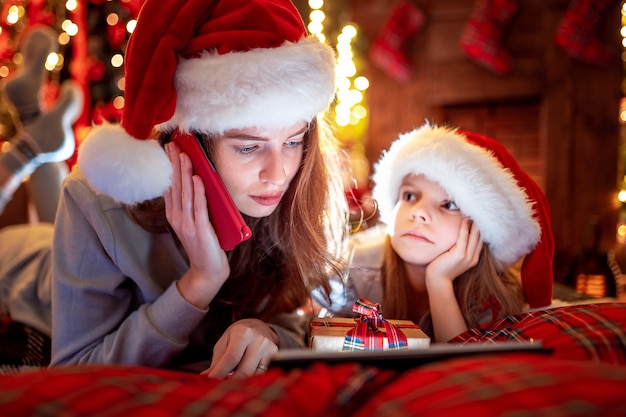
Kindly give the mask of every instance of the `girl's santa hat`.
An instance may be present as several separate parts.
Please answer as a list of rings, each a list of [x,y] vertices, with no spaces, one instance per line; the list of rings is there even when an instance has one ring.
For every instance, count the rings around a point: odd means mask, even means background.
[[[525,173],[504,146],[495,140],[478,134],[442,127],[433,126],[428,124],[400,136],[383,155],[375,167],[373,178],[375,185],[372,195],[378,204],[381,220],[392,228],[394,208],[399,198],[399,190],[404,177],[409,174],[420,174],[442,186],[464,214],[470,218],[479,229],[482,239],[489,247],[502,271],[524,256],[521,273],[522,285],[530,307],[541,307],[551,304],[553,279],[552,261],[554,252],[553,236],[550,225],[549,205],[543,192],[533,179]]]
[[[335,93],[335,58],[332,49],[314,37],[309,37],[300,15],[290,0],[147,0],[141,10],[126,53],[125,104],[121,125],[107,125],[94,127],[79,149],[78,164],[94,189],[126,204],[132,204],[161,196],[170,185],[172,171],[168,158],[155,140],[147,140],[153,129],[166,132],[176,129],[219,134],[233,128],[284,128],[301,121],[308,121],[327,108]]]

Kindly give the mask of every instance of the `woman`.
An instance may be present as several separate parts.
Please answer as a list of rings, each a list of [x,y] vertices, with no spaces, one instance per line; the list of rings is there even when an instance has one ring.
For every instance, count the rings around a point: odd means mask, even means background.
[[[321,116],[334,95],[334,57],[331,49],[307,34],[301,18],[291,2],[262,0],[180,1],[147,0],[142,9],[126,55],[125,107],[121,126],[107,125],[94,128],[79,148],[78,168],[66,179],[57,214],[52,254],[52,365],[80,363],[112,363],[204,369],[210,377],[243,376],[264,371],[276,349],[304,345],[304,329],[294,311],[306,301],[311,286],[327,286],[326,277],[342,267],[338,250],[346,227],[347,213],[341,176],[333,172],[336,153]],[[221,249],[208,215],[205,186],[193,172],[189,157],[170,138],[175,132],[199,134],[240,212],[252,230],[252,237],[227,253]]]

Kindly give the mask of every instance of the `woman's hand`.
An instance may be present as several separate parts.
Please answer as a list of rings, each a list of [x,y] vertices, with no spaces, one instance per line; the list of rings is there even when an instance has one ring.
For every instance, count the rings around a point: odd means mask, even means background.
[[[201,309],[206,309],[230,274],[229,264],[225,253],[221,248],[212,224],[210,223],[204,186],[199,176],[193,174],[191,160],[175,143],[167,143],[164,148],[172,164],[173,170],[172,186],[164,195],[166,217],[188,255],[190,266],[189,270],[178,282],[178,288],[182,296],[189,302]]]
[[[272,356],[278,351],[278,337],[274,331],[262,321],[257,319],[242,319],[232,324],[217,342],[214,348],[211,366],[200,374],[208,377],[223,378],[231,374],[233,377],[240,378],[266,372]]]
[[[430,263],[426,268],[426,282],[427,286],[435,286],[437,282],[446,281],[452,282],[460,275],[478,263],[482,249],[483,244],[477,227],[467,218],[463,218],[456,243],[450,249],[439,256]]]

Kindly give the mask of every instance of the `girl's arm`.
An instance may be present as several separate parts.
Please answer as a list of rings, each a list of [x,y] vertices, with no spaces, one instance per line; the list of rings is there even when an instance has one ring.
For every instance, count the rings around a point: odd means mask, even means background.
[[[453,282],[458,276],[477,264],[483,245],[478,229],[472,225],[469,219],[464,218],[459,232],[459,236],[455,245],[430,263],[426,269],[426,284],[429,300],[429,306],[433,323],[435,342],[446,342],[461,333],[467,330],[467,326],[454,293]]]
[[[436,343],[445,343],[457,335],[467,330],[467,326],[463,317],[452,287],[452,281],[445,280],[441,280],[437,285],[427,285],[431,317],[432,317],[434,337]]]

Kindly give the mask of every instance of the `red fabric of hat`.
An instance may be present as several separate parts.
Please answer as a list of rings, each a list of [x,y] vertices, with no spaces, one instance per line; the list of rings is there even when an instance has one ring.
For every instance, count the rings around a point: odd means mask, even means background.
[[[178,56],[192,57],[205,50],[212,50],[221,55],[233,52],[243,52],[256,48],[275,48],[287,41],[296,42],[307,34],[299,13],[289,2],[281,1],[234,0],[224,1],[188,0],[184,1],[148,1],[140,12],[137,27],[129,42],[126,64],[126,100],[122,123],[127,132],[136,138],[143,139],[148,137],[154,126],[170,119],[174,113],[176,101],[176,93],[173,81],[178,62]]]
[[[120,126],[109,125],[92,129],[79,150],[78,164],[94,189],[126,204],[133,204],[161,196],[171,183],[171,165],[161,148],[149,138],[154,129],[168,133],[176,129],[218,135],[228,130],[254,127],[272,129],[285,128],[303,121],[310,121],[327,108],[334,96],[335,58],[332,48],[307,34],[302,18],[290,0],[147,0],[141,10],[126,52],[125,105]]]
[[[513,174],[519,185],[534,203],[535,216],[538,220],[541,228],[541,236],[540,241],[533,251],[526,255],[522,264],[521,277],[524,292],[531,308],[547,306],[551,304],[553,284],[553,270],[552,265],[554,253],[554,240],[551,227],[549,205],[545,194],[534,180],[520,167],[518,163],[503,145],[496,140],[471,132],[459,131],[464,134],[469,142],[487,149]]]

